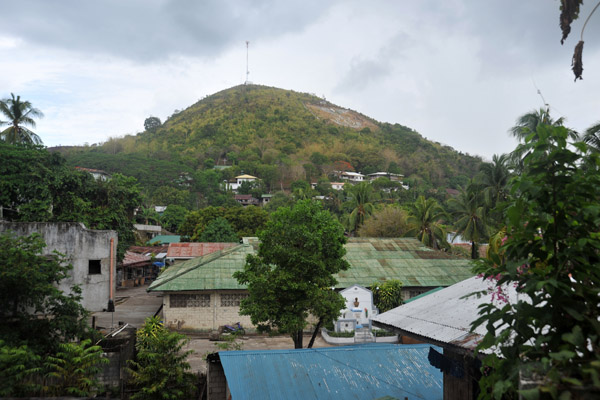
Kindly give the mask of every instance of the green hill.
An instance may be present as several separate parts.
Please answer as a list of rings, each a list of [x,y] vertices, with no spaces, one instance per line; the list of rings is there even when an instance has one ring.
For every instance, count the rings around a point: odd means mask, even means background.
[[[71,165],[93,168],[135,176],[150,194],[162,186],[194,185],[198,172],[211,168],[214,164],[234,166],[218,178],[226,179],[241,171],[262,177],[269,189],[288,187],[291,182],[300,179],[314,180],[328,175],[342,162],[348,163],[357,171],[364,173],[383,171],[403,174],[410,181],[433,187],[455,187],[475,174],[481,162],[480,158],[458,152],[450,147],[428,141],[415,131],[402,125],[381,123],[359,113],[330,103],[313,95],[257,85],[243,85],[228,89],[207,97],[186,109],[175,113],[157,128],[137,135],[110,140],[100,145],[59,149]]]

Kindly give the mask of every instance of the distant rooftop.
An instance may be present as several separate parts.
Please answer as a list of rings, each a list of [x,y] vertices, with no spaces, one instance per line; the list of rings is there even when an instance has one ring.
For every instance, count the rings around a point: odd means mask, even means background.
[[[194,242],[186,243],[170,243],[166,258],[183,259],[187,259],[200,257],[238,245],[236,243],[209,243],[205,242],[201,243]]]
[[[350,238],[345,246],[347,251],[345,258],[351,265],[349,270],[340,272],[336,276],[338,283],[336,287],[342,289],[356,284],[368,287],[374,282],[395,279],[402,281],[405,287],[426,287],[449,286],[472,276],[470,260],[459,258],[443,252],[430,249],[414,238],[385,239],[381,238]],[[232,289],[246,288],[232,277],[233,273],[243,269],[248,254],[255,254],[259,244],[257,238],[243,238],[243,244],[238,245],[229,243],[229,247],[220,252],[193,259],[171,267],[154,282],[149,289],[158,291]],[[171,246],[167,257],[171,257]],[[199,245],[192,242],[186,245]]]
[[[146,243],[151,245],[156,243],[160,244],[164,244],[179,243],[180,241],[181,236],[179,235],[158,235],[153,238]]]

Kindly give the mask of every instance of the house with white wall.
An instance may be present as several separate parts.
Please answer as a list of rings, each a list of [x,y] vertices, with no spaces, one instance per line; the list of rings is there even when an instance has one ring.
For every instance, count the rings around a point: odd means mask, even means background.
[[[246,174],[244,174],[234,177],[235,181],[236,182],[229,182],[225,181],[225,189],[227,190],[231,190],[235,192],[238,190],[241,185],[245,182],[253,182],[257,180],[258,178],[254,176]]]

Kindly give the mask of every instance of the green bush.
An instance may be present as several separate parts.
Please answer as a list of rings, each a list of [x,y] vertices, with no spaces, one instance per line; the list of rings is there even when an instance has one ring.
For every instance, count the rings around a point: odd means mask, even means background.
[[[145,400],[180,399],[187,399],[194,398],[195,390],[194,382],[196,378],[189,371],[190,367],[186,360],[191,351],[183,352],[182,348],[187,342],[187,338],[179,333],[169,331],[157,318],[148,318],[142,328],[137,333],[137,341],[136,346],[137,356],[135,361],[129,361],[131,368],[127,368],[132,378],[132,382],[139,390],[131,398],[132,400],[141,399]]]

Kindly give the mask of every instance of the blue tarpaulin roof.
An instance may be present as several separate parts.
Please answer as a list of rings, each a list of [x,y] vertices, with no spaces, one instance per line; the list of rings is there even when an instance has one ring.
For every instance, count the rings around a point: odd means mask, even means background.
[[[384,397],[434,400],[443,398],[443,378],[441,372],[429,364],[428,355],[430,347],[441,349],[427,344],[409,345],[374,344],[311,349],[255,351],[231,351],[219,353],[232,397],[236,400],[249,399],[376,399]]]

